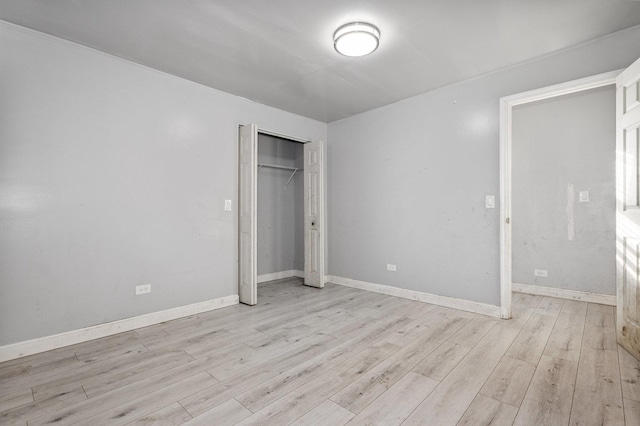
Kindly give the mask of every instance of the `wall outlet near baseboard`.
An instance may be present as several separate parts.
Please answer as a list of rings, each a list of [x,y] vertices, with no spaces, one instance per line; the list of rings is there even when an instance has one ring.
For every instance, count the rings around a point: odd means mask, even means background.
[[[396,265],[394,264],[387,264],[387,271],[391,271],[396,272],[397,270]]]
[[[534,269],[534,276],[539,277],[548,277],[548,273],[547,270]]]
[[[146,294],[151,292],[151,284],[146,284],[144,285],[140,285],[136,286],[135,290],[135,294],[138,295]]]

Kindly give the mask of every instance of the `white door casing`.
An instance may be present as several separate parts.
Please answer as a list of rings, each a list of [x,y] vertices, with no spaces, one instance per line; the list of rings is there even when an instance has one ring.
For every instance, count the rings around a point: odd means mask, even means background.
[[[238,204],[239,226],[239,239],[238,243],[239,257],[238,286],[239,302],[254,306],[257,302],[257,148],[258,134],[257,125],[249,124],[239,127],[239,199]]]
[[[320,288],[324,287],[324,213],[323,209],[324,191],[324,172],[323,145],[322,141],[312,141],[304,144],[304,231],[305,263],[304,270],[305,274],[304,283],[306,285]]]
[[[616,81],[616,215],[617,293],[617,317],[616,326],[618,343],[640,360],[640,164],[640,58],[619,75]]]

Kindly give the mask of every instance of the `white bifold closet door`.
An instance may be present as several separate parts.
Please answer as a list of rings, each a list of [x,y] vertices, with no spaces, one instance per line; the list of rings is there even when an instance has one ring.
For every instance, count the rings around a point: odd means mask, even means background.
[[[324,213],[323,209],[324,191],[324,182],[323,145],[321,141],[304,143],[304,222],[305,272],[304,285],[322,288],[324,284]]]
[[[239,219],[239,285],[238,291],[240,303],[251,305],[257,304],[257,150],[258,136],[257,125],[249,124],[240,127],[239,134],[239,199],[238,203]]]

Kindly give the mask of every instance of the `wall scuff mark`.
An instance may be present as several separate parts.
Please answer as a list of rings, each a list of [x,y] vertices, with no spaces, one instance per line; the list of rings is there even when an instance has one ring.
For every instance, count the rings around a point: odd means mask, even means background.
[[[572,242],[575,238],[574,212],[575,191],[573,184],[568,184],[567,195],[567,205],[566,210],[567,216],[568,236],[568,240]]]

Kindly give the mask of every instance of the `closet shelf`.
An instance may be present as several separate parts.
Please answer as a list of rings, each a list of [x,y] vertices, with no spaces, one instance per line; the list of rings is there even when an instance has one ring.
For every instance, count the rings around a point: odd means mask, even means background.
[[[259,170],[263,167],[279,169],[293,171],[293,172],[284,187],[285,191],[287,189],[288,185],[291,181],[295,175],[297,171],[302,169],[291,167],[283,166],[268,164],[258,164],[258,170]]]

